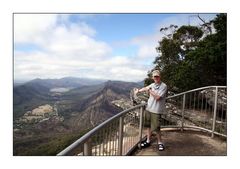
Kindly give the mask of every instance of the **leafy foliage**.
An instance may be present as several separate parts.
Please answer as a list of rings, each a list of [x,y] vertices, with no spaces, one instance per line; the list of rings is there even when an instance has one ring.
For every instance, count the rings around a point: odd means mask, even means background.
[[[227,56],[226,52],[227,48],[226,39],[226,30],[227,14],[218,14],[213,20],[208,23],[204,23],[201,27],[189,26],[184,25],[177,29],[177,26],[171,25],[167,28],[161,28],[160,30],[161,32],[170,30],[172,33],[172,35],[168,35],[161,40],[157,48],[159,55],[156,57],[154,62],[155,66],[153,69],[160,69],[163,81],[167,83],[170,90],[180,92],[185,90],[189,90],[195,88],[210,85],[226,85],[226,66]],[[211,31],[205,32],[204,28],[206,24],[209,25],[213,25]],[[148,78],[145,79],[145,85],[149,84],[151,77],[149,72],[148,74]],[[215,33],[210,33],[214,32],[215,29]]]

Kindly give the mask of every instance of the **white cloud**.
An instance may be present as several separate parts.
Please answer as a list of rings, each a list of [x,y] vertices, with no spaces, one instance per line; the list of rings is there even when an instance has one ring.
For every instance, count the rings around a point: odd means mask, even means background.
[[[105,42],[96,40],[94,37],[97,32],[91,27],[83,22],[69,22],[69,15],[45,15],[47,14],[39,15],[24,15],[20,14],[20,16],[16,15],[14,17],[14,39],[16,44],[33,44],[38,46],[40,50],[27,51],[21,50],[15,51],[14,62],[14,79],[32,79],[37,77],[42,78],[60,78],[66,76],[89,77],[93,78],[106,79],[132,81],[139,81],[146,77],[147,68],[143,65],[136,65],[134,60],[125,56],[112,56],[112,48]]]
[[[157,55],[155,48],[156,45],[150,45],[152,46],[148,45],[143,45],[143,47],[142,45],[138,51],[138,54],[137,54],[139,58],[147,58],[152,57]]]
[[[94,61],[94,58],[86,60],[82,59],[83,58],[77,59],[63,59],[56,57],[58,56],[53,56],[49,59],[49,55],[45,53],[41,53],[37,52],[38,53],[16,53],[15,61],[14,66],[14,73],[16,78],[19,77],[32,79],[37,77],[42,78],[60,78],[66,76],[88,77],[92,78],[105,79],[117,80],[132,81],[139,81],[146,77],[146,72],[150,68],[137,63],[132,59],[125,56],[121,56],[111,57],[104,59],[100,61]]]
[[[51,14],[43,14],[39,15],[35,14],[15,14],[14,17],[14,39],[15,43],[24,43],[29,42],[33,43],[38,40],[39,36],[44,35],[45,32],[52,29],[53,28],[55,24],[57,19],[57,15]]]
[[[148,70],[152,68],[152,63],[157,55],[156,51],[156,47],[163,36],[159,31],[160,28],[164,26],[168,26],[173,23],[180,25],[185,24],[188,18],[187,15],[177,15],[166,19],[157,25],[156,31],[151,34],[142,35],[129,40],[126,44],[130,45],[137,46],[138,50],[131,57],[127,56],[113,56],[111,45],[103,41],[95,40],[96,30],[87,24],[81,19],[79,19],[75,22],[70,21],[70,15],[40,14],[14,14],[14,40],[15,44],[33,44],[38,47],[38,50],[19,50],[15,51],[14,62],[14,77],[17,79],[48,78],[60,78],[66,76],[88,77],[106,79],[133,81],[139,81],[145,78]],[[83,16],[86,17],[95,17],[93,16]]]
[[[89,36],[89,31],[83,30],[86,32],[82,32],[82,30],[75,26],[71,26],[70,28],[63,27],[59,27],[55,28],[53,33],[49,36],[48,43],[42,44],[44,47],[44,49],[63,57],[79,59],[79,57],[87,59],[94,57],[94,59],[101,58],[111,53],[111,49],[106,43],[97,41],[93,38]],[[78,26],[81,28],[82,24]]]
[[[139,36],[132,39],[131,40],[131,44],[139,46],[138,47],[138,51],[137,49],[135,60],[139,60],[139,62],[141,61],[146,63],[146,61],[148,65],[152,64],[153,61],[157,55],[156,48],[160,39],[162,39],[163,35],[159,32],[158,33],[157,31],[152,34]]]

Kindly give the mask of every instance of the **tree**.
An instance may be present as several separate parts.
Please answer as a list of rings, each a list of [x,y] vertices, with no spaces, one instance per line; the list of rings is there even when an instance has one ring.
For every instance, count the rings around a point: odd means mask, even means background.
[[[189,61],[193,62],[195,68],[198,69],[198,75],[200,79],[200,85],[204,86],[209,85],[226,85],[226,81],[227,55],[227,46],[226,41],[227,37],[226,33],[226,22],[227,18],[226,14],[219,14],[212,22],[217,33],[209,35],[199,42],[198,47],[196,50],[192,51],[187,54],[189,59]]]
[[[167,35],[162,40],[158,42],[158,47],[156,48],[159,54],[155,59],[153,63],[155,64],[154,69],[160,69],[162,75],[162,79],[166,82],[170,90],[175,90],[178,92],[204,86],[211,85],[226,85],[226,21],[227,17],[226,14],[218,14],[213,20],[208,23],[204,22],[204,23],[201,27],[189,26],[184,25],[179,28],[177,26],[171,25],[169,27],[161,28],[160,31]],[[148,78],[145,79],[145,84],[149,83],[150,74],[148,72]],[[208,31],[204,31],[207,24]],[[211,31],[209,25],[213,25],[212,29]],[[215,28],[215,33],[213,33]]]

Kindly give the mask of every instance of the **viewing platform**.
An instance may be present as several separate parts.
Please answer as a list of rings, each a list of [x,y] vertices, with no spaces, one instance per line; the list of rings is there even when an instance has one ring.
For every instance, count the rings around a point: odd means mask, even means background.
[[[226,156],[227,154],[227,143],[225,138],[217,137],[211,138],[209,134],[205,132],[200,131],[186,130],[182,131],[178,130],[164,130],[166,131],[162,131],[162,138],[165,146],[165,150],[163,151],[158,151],[156,136],[153,140],[152,139],[151,146],[144,149],[137,149],[130,155],[137,156]]]
[[[227,155],[227,91],[226,86],[207,86],[167,97],[166,104],[167,113],[161,116],[161,123],[162,138],[165,145],[165,150],[161,152],[157,150],[157,141],[153,139],[151,146],[145,149],[138,149],[139,144],[146,136],[146,129],[144,124],[145,110],[146,103],[142,103],[125,110],[112,117],[99,125],[90,131],[59,153],[57,155],[97,156],[120,156],[124,155],[145,156],[223,156]]]

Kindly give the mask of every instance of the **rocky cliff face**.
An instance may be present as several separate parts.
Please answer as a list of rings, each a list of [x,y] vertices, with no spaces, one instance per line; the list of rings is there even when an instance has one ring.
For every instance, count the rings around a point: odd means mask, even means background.
[[[92,128],[104,121],[110,117],[118,113],[122,110],[120,107],[117,107],[112,104],[112,101],[117,100],[122,98],[128,100],[127,96],[124,94],[118,94],[115,90],[108,86],[105,86],[102,90],[87,99],[82,102],[79,106],[81,106],[80,111],[74,115],[73,116],[73,117],[68,120],[68,124],[73,127],[76,128]]]
[[[225,112],[227,109],[227,91],[224,89],[218,89],[217,104],[218,102],[217,106],[218,110],[222,110],[222,108]],[[210,106],[214,106],[215,98],[215,88],[211,89],[208,89],[201,91],[202,96],[207,100],[207,102]]]

